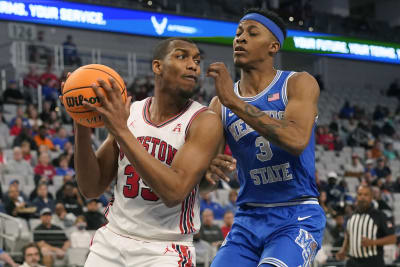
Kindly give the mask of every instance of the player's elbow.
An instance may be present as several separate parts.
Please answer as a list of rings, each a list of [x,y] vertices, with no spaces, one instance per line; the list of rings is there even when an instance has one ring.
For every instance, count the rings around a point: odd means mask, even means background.
[[[185,195],[183,190],[178,189],[176,190],[170,191],[166,194],[164,194],[161,198],[163,202],[167,207],[171,208],[181,204],[185,199]]]
[[[80,191],[83,196],[87,199],[98,198],[101,196],[101,192],[97,192],[92,190],[83,190],[81,189]]]
[[[306,148],[307,146],[307,142],[303,141],[298,141],[294,143],[293,143],[288,150],[289,153],[295,156],[300,156]]]

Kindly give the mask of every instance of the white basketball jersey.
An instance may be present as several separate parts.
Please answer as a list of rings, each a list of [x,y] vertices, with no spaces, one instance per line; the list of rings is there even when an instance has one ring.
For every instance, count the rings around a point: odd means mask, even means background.
[[[159,198],[143,181],[121,150],[118,161],[118,176],[114,191],[114,200],[106,212],[106,216],[109,222],[107,227],[118,234],[132,236],[152,240],[185,241],[192,241],[192,236],[200,229],[199,206],[199,190],[197,185],[182,204],[169,208]],[[130,130],[149,153],[166,165],[170,166],[176,153],[185,141],[186,134],[194,118],[207,108],[197,102],[190,100],[182,111],[172,118],[158,125],[154,125],[150,120],[149,111],[152,97],[141,101],[135,102],[131,105],[129,117],[127,123]]]

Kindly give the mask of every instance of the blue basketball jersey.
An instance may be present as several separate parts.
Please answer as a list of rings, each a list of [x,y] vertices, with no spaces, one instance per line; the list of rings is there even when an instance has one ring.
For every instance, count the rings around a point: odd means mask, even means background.
[[[314,148],[315,144],[314,133],[314,126],[309,142],[307,146],[300,156],[294,156],[275,145],[270,143],[235,114],[228,107],[222,106],[222,118],[225,132],[226,140],[232,152],[233,156],[237,161],[237,170],[240,183],[240,189],[237,201],[238,205],[249,203],[259,203],[263,204],[284,203],[308,197],[318,197],[318,192],[315,181],[315,163]],[[263,111],[271,117],[277,119],[283,119],[285,108],[288,102],[286,89],[288,79],[294,72],[278,70],[276,76],[267,88],[257,95],[252,97],[241,97],[239,93],[239,82],[235,84],[234,91],[242,100],[254,106]]]

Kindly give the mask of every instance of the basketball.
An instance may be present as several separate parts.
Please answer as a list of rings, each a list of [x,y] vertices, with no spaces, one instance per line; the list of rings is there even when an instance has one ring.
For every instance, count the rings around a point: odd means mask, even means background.
[[[65,82],[62,93],[62,101],[67,112],[76,122],[84,126],[92,128],[102,127],[104,123],[100,113],[89,109],[83,105],[83,100],[84,100],[96,106],[101,106],[100,100],[91,86],[94,83],[98,84],[97,80],[100,78],[111,85],[109,82],[109,78],[113,78],[119,87],[124,103],[127,98],[127,91],[123,80],[117,72],[111,68],[107,66],[99,64],[90,64],[81,67],[72,72]],[[103,88],[99,87],[99,90],[105,94]]]

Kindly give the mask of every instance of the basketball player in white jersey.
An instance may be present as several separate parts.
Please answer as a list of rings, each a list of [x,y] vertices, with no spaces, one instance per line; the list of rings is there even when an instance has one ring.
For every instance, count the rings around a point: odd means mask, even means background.
[[[111,87],[105,81],[99,80],[99,85],[91,85],[102,102],[102,107],[96,107],[86,102],[85,105],[101,113],[109,135],[97,152],[92,151],[90,135],[91,129],[75,124],[75,165],[78,184],[81,191],[87,198],[95,198],[101,195],[110,183],[117,177],[114,193],[115,199],[105,212],[109,223],[95,233],[85,267],[116,267],[195,266],[195,254],[191,237],[200,229],[198,193],[200,181],[218,151],[223,136],[222,125],[218,116],[200,104],[190,99],[200,74],[200,54],[196,45],[190,40],[176,38],[161,41],[155,50],[152,63],[155,80],[154,96],[131,104],[130,97],[124,105],[120,92],[114,80],[110,79]],[[98,86],[104,89],[105,94],[101,93]]]

